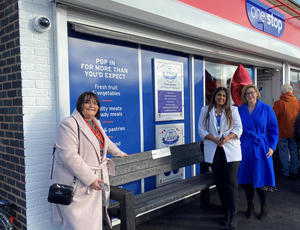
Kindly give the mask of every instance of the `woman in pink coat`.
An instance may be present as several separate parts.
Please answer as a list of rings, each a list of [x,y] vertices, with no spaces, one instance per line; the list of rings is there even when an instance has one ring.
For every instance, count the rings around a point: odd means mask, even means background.
[[[100,113],[100,103],[98,97],[92,92],[85,92],[79,96],[75,109],[71,116],[63,120],[60,125],[57,132],[55,158],[53,174],[51,183],[60,183],[74,186],[74,196],[71,205],[54,205],[54,223],[62,225],[64,230],[80,230],[84,229],[93,230],[102,230],[103,218],[107,220],[111,227],[111,223],[107,213],[107,207],[109,200],[109,191],[104,191],[102,186],[98,184],[102,182],[109,186],[109,174],[114,174],[114,166],[111,160],[107,156],[108,151],[111,155],[123,157],[128,155],[118,148],[107,136],[99,121]]]

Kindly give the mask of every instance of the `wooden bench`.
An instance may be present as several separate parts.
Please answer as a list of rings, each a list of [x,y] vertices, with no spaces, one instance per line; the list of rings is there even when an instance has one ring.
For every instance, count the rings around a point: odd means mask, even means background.
[[[113,158],[116,169],[116,175],[110,177],[111,189],[111,199],[117,201],[112,203],[111,203],[108,210],[110,215],[120,219],[120,230],[135,230],[135,221],[136,217],[173,203],[198,194],[201,192],[201,204],[209,202],[209,187],[215,184],[214,182],[212,173],[208,172],[186,179],[181,179],[159,187],[141,194],[136,195],[131,191],[117,187],[117,186],[173,170],[183,167],[203,162],[203,156],[200,149],[200,143],[193,143],[170,147],[171,155],[163,157],[154,160],[152,156],[152,151],[148,151],[130,155],[125,158]]]

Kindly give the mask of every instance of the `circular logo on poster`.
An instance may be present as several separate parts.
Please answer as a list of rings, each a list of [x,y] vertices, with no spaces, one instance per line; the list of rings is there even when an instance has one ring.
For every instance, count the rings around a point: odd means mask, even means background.
[[[171,67],[172,66],[169,66],[165,67],[165,68],[163,72],[165,80],[166,78],[168,81],[172,81],[177,77],[177,73],[176,69]]]
[[[172,145],[177,142],[178,142],[179,138],[179,136],[176,131],[175,129],[170,129],[168,130],[167,130],[164,137],[162,138],[162,142],[167,145]]]

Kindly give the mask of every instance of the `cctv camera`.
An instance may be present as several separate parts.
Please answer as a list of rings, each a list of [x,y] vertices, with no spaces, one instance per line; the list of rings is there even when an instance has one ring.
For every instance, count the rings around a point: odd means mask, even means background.
[[[36,31],[42,33],[40,32],[45,32],[50,29],[51,25],[50,19],[48,17],[44,16],[37,16],[35,17],[34,17],[32,22],[33,26]]]

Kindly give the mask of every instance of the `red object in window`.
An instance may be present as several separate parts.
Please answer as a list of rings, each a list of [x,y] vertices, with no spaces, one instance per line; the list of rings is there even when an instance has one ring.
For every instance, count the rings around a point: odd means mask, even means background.
[[[231,83],[231,95],[235,105],[239,106],[242,105],[241,93],[242,89],[245,85],[252,84],[252,80],[247,71],[244,67],[240,64],[236,70],[232,78]]]
[[[217,82],[216,79],[212,76],[211,75],[206,69],[205,72],[205,86],[206,100],[206,104],[209,104],[210,101],[214,91],[215,91],[218,85],[217,86]]]

